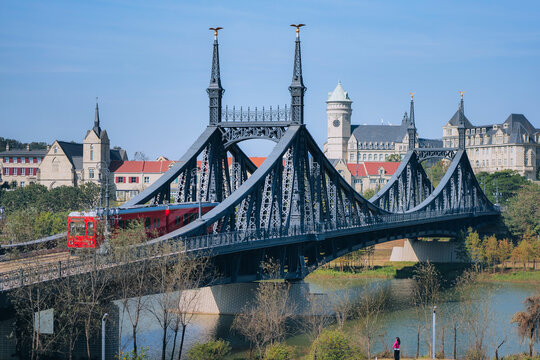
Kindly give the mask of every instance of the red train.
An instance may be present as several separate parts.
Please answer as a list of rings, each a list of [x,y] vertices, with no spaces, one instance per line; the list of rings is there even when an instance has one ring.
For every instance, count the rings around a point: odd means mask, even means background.
[[[188,224],[198,218],[199,208],[199,203],[181,203],[179,204],[172,204],[149,206],[138,206],[127,208],[115,208],[110,210],[109,217],[111,232],[119,228],[126,228],[131,220],[144,219],[145,228],[150,232],[154,232],[159,236],[168,233]],[[67,228],[67,246],[71,248],[92,248],[99,247],[104,240],[104,236],[100,233],[98,224],[104,217],[99,215],[97,211],[91,211],[89,212],[73,212],[69,214]],[[204,202],[200,204],[202,214],[205,214],[217,205],[217,203]]]

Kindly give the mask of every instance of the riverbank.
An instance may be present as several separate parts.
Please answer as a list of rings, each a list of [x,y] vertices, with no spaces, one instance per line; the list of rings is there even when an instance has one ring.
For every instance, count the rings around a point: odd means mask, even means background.
[[[411,262],[385,262],[380,265],[376,265],[371,267],[349,266],[332,266],[319,268],[307,277],[311,280],[348,279],[404,279],[413,277],[417,263]],[[494,272],[488,271],[484,272],[479,279],[479,281],[488,282],[533,283],[540,283],[540,270],[526,270],[518,268],[497,268]],[[443,276],[445,280],[450,281],[454,279],[470,266],[470,264],[458,263],[435,263],[436,268]]]

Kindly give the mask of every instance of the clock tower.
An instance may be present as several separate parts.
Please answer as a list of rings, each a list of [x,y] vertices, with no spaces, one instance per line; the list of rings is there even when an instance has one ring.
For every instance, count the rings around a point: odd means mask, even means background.
[[[327,101],[328,137],[327,143],[325,145],[325,155],[331,159],[342,159],[346,161],[347,153],[347,146],[351,133],[351,118],[352,110],[351,106],[352,102],[349,98],[348,94],[342,86],[341,82],[339,82],[333,92],[330,92]]]

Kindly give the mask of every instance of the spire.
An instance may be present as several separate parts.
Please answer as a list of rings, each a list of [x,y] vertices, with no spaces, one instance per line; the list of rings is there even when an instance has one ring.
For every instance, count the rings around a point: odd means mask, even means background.
[[[224,90],[221,85],[220,72],[219,60],[218,43],[218,31],[222,29],[222,27],[217,27],[208,29],[214,31],[214,38],[213,51],[212,66],[210,84],[207,90],[209,97],[209,120],[210,124],[216,124],[221,122],[222,97]]]
[[[416,145],[416,129],[415,125],[414,104],[414,93],[409,93],[411,98],[410,103],[409,123],[408,128],[408,135],[409,139],[408,142],[408,146],[409,150],[415,149]]]
[[[98,102],[98,98],[96,97],[95,117],[94,121],[94,125],[93,129],[99,137],[101,133],[100,123],[99,114]]]
[[[298,124],[304,124],[304,95],[306,88],[303,83],[301,60],[301,52],[299,34],[299,28],[305,26],[305,24],[291,24],[291,26],[296,27],[295,55],[294,60],[293,73],[291,85],[288,87],[291,94],[291,122]]]
[[[464,91],[458,91],[460,94],[460,102],[458,114],[459,115],[458,130],[458,149],[460,150],[464,150],[465,148],[465,125],[464,104],[463,97]]]

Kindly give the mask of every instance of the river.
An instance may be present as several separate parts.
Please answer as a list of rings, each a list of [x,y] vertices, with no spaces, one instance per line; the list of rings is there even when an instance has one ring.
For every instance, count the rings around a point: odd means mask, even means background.
[[[381,351],[386,347],[390,347],[396,336],[400,336],[402,343],[402,352],[409,356],[414,356],[416,351],[418,324],[432,323],[430,315],[427,322],[423,316],[419,316],[412,304],[412,280],[406,279],[378,280],[355,279],[351,280],[312,280],[308,278],[306,282],[311,293],[320,294],[322,299],[334,299],[346,296],[354,298],[368,291],[385,288],[389,296],[388,307],[380,318],[381,335],[376,341],[373,349],[374,353]],[[485,342],[490,356],[494,356],[494,350],[497,345],[506,340],[499,350],[500,356],[527,351],[528,347],[519,341],[515,325],[510,322],[514,312],[525,310],[523,302],[528,296],[538,293],[540,284],[492,283],[483,283],[476,286],[474,304],[480,312],[487,309]],[[203,342],[216,338],[221,338],[230,342],[234,352],[245,350],[249,346],[240,336],[230,330],[234,315],[196,315],[187,327],[185,349],[189,349],[195,341]],[[445,336],[444,340],[446,357],[451,357],[453,346],[453,332],[451,324],[452,315],[459,313],[458,308],[464,304],[454,298],[448,299],[438,303],[437,316],[437,352],[441,350],[442,336],[441,328],[445,328]],[[138,338],[138,344],[149,348],[148,353],[151,358],[157,357],[161,348],[161,330],[155,319],[149,312],[145,311],[141,320]],[[120,347],[125,351],[131,350],[131,326],[125,315],[121,327]],[[457,348],[458,356],[463,356],[469,342],[474,340],[474,336],[466,335],[463,331],[459,331],[457,337]],[[306,335],[293,333],[287,339],[288,343],[305,347],[310,343]],[[420,354],[427,354],[428,346],[423,331],[420,343]],[[345,331],[354,336],[356,321],[351,319],[345,326]],[[306,284],[295,284],[301,286],[305,288]],[[307,299],[296,299],[301,302]],[[120,309],[120,319],[123,313]],[[150,298],[148,304],[153,303]],[[443,295],[449,291],[443,291]]]

